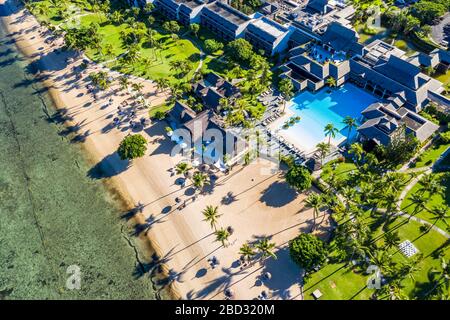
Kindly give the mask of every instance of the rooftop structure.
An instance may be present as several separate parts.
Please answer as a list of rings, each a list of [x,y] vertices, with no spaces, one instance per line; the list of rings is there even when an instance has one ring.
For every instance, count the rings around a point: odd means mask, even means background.
[[[350,60],[351,76],[352,81],[356,82],[359,86],[363,87],[384,99],[400,96],[405,100],[405,105],[412,110],[419,111],[429,102],[428,92],[439,92],[443,90],[440,82],[422,73],[420,67],[409,61],[403,51],[379,40],[376,40],[364,48],[362,56],[355,56]]]
[[[284,51],[288,46],[289,37],[291,30],[272,20],[268,18],[264,17],[257,20],[251,22],[248,26],[245,33],[245,38],[252,44],[255,49],[259,49],[263,50],[268,55],[272,55],[275,53]]]
[[[170,19],[177,20],[184,25],[188,25],[192,23],[200,23],[200,14],[202,9],[205,5],[205,2],[201,0],[157,0],[156,5],[161,13]]]
[[[229,130],[224,130],[218,123],[212,110],[206,110],[197,114],[190,107],[179,101],[176,101],[174,106],[168,113],[169,123],[173,129],[179,129],[172,135],[171,139],[180,144],[185,143],[188,149],[194,148],[195,152],[203,157],[203,161],[210,164],[219,164],[220,168],[224,169],[223,156],[227,153],[231,158],[231,163],[238,160],[247,150],[247,143]]]
[[[217,1],[203,7],[201,17],[201,24],[215,33],[220,37],[227,41],[233,40],[242,36],[245,29],[250,22],[251,18],[241,12],[226,4],[218,1]]]
[[[193,89],[195,93],[202,101],[207,108],[214,110],[216,110],[220,104],[220,99],[225,98],[235,98],[239,96],[240,92],[238,88],[216,74],[211,72],[212,73],[207,74],[204,79],[194,84]]]
[[[287,13],[286,14],[292,22],[293,25],[310,33],[321,34],[325,32],[327,26],[333,22],[338,22],[342,25],[347,26],[351,26],[350,19],[354,16],[355,10],[352,5],[348,5],[343,1],[340,2],[328,0],[312,0]]]
[[[394,138],[399,137],[401,138],[411,134],[417,138],[421,142],[427,140],[439,127],[439,126],[427,120],[416,113],[404,107],[397,108],[392,104],[374,103],[367,108],[362,112],[365,122],[357,129],[360,135],[360,139],[364,141],[369,140],[373,141],[378,144],[388,145]]]

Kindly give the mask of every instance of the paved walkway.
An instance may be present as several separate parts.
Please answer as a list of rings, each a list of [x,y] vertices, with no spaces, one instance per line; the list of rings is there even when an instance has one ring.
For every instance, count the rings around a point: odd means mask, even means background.
[[[394,215],[395,216],[402,216],[406,218],[410,218],[410,219],[415,221],[423,225],[430,226],[432,226],[431,230],[432,229],[437,232],[439,233],[448,239],[450,239],[450,234],[449,234],[445,231],[435,225],[433,227],[431,223],[423,219],[419,218],[415,216],[411,216],[407,213],[401,212],[399,212]]]
[[[431,173],[432,171],[433,170],[429,167],[425,167],[427,168],[421,168],[419,169],[426,170],[420,174],[409,182],[409,183],[402,191],[397,201],[396,206],[399,211],[401,207],[401,204],[409,191],[413,188],[416,183],[424,176]]]
[[[431,36],[432,38],[437,44],[442,45],[441,42],[443,41],[447,41],[447,43],[450,39],[450,13],[447,13],[439,24],[432,26]],[[448,49],[448,44],[447,47]]]

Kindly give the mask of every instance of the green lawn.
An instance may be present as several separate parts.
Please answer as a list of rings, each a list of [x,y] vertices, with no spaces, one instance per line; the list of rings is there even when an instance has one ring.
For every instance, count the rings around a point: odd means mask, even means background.
[[[320,299],[327,300],[347,300],[351,299],[362,300],[368,300],[373,291],[366,288],[366,284],[367,278],[360,273],[356,273],[342,263],[337,264],[330,264],[325,266],[320,270],[312,275],[304,287],[304,300],[313,300],[312,292],[319,289],[323,295]]]
[[[415,163],[414,168],[418,168],[427,166],[431,166],[442,154],[444,152],[450,147],[450,143],[446,144],[435,143],[427,150],[421,155],[417,158],[417,162]]]
[[[80,26],[88,26],[92,23],[98,23],[100,27],[99,31],[102,36],[102,53],[95,49],[88,49],[86,52],[87,56],[97,62],[101,62],[110,61],[105,65],[113,69],[125,73],[134,75],[149,79],[167,78],[172,84],[192,78],[195,70],[198,67],[200,59],[200,51],[190,40],[182,38],[178,40],[174,41],[170,35],[164,34],[156,25],[153,29],[159,32],[154,39],[162,41],[162,46],[161,50],[155,50],[148,47],[144,41],[139,45],[141,57],[151,59],[152,63],[146,67],[141,61],[131,66],[124,66],[119,62],[118,58],[126,52],[126,48],[120,37],[120,33],[130,27],[126,24],[116,25],[110,23],[103,13],[90,13],[84,10],[79,17]],[[181,78],[177,75],[177,71],[170,69],[170,62],[176,60],[186,60],[187,58],[192,64],[192,70],[185,77]],[[45,17],[41,16],[40,19],[45,19],[56,25],[60,24],[61,22],[57,15],[56,9],[46,11]],[[112,46],[113,55],[109,56],[105,56],[105,49],[108,44]],[[180,35],[184,33],[186,29],[181,29]]]
[[[394,46],[404,51],[405,51],[406,55],[409,56],[410,56],[417,52],[417,50],[408,42],[402,39],[396,39],[394,42]]]
[[[368,299],[375,291],[366,287],[368,276],[359,267],[355,267],[341,263],[333,263],[325,266],[317,272],[312,274],[304,286],[304,298],[308,300],[314,299],[311,294],[314,290],[319,289],[323,295],[320,299],[327,300],[359,300]],[[412,298],[416,296],[421,297],[423,293],[429,290],[427,274],[431,268],[438,267],[440,263],[437,254],[441,250],[448,260],[450,256],[450,252],[447,245],[447,239],[439,233],[432,231],[425,233],[420,230],[420,224],[414,221],[407,222],[407,220],[400,218],[390,224],[389,229],[397,230],[401,241],[410,240],[419,251],[425,257],[418,265],[418,271],[414,273],[415,283],[409,278],[402,281],[404,288],[404,292]],[[390,249],[394,262],[402,263],[410,260],[394,248]],[[382,228],[375,219],[368,218],[365,222],[369,225],[378,225],[372,231],[374,236],[378,235],[382,233]],[[382,238],[376,242],[378,246],[382,246],[383,242]]]
[[[359,42],[365,44],[367,44],[377,39],[381,39],[385,36],[386,30],[387,29],[383,27],[374,29],[372,30],[376,32],[377,33],[367,32],[368,30],[365,25],[366,24],[359,24],[355,25],[355,30],[358,32],[359,36]]]
[[[434,78],[441,82],[445,85],[449,85],[450,83],[450,70],[448,70],[445,74],[435,75],[433,75]],[[447,98],[448,96],[449,98],[450,94],[446,94]]]
[[[450,207],[450,177],[442,172],[438,174],[433,174],[441,183],[446,189],[443,195],[439,194],[435,194],[431,195],[425,192],[425,196],[428,200],[425,204],[428,209],[432,209],[434,206],[444,204]],[[407,194],[401,206],[402,210],[408,213],[413,212],[413,206],[410,199],[411,195],[419,191],[421,186],[418,182]],[[417,214],[417,218],[418,217],[432,223],[434,222],[432,214],[428,211],[425,210]],[[439,221],[436,225],[441,229],[446,230],[447,226],[443,221]],[[450,219],[447,219],[447,222],[450,226]]]
[[[337,161],[331,161],[326,164],[323,169],[321,176],[322,179],[326,181],[330,178],[331,174],[334,172],[335,175],[338,181],[343,181],[347,179],[350,173],[356,170],[356,165],[352,162],[340,162],[336,160]],[[335,164],[337,168],[333,169],[333,167]]]
[[[215,73],[222,76],[226,76],[227,70],[228,70],[227,65],[227,64],[221,61],[217,58],[211,56],[207,56],[203,62],[202,71],[204,73],[214,72]]]
[[[149,110],[149,117],[151,118],[159,111],[168,112],[174,105],[173,103],[167,104],[166,103],[164,104],[152,107]]]

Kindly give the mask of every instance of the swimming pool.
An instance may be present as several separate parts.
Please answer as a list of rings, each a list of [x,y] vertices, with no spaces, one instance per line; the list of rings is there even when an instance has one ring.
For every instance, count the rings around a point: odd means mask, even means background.
[[[311,151],[320,142],[325,140],[324,128],[327,124],[331,123],[340,131],[331,142],[336,145],[343,142],[347,136],[347,126],[342,122],[346,116],[350,116],[356,119],[360,119],[362,111],[371,104],[378,101],[375,97],[351,84],[347,83],[337,89],[324,88],[317,93],[313,93],[306,91],[299,94],[291,100],[292,104],[289,108],[294,114],[294,116],[300,116],[302,120],[286,129],[282,129],[282,123],[279,132],[281,134],[292,143],[305,151]],[[353,129],[349,139],[355,138],[356,133],[356,129]]]

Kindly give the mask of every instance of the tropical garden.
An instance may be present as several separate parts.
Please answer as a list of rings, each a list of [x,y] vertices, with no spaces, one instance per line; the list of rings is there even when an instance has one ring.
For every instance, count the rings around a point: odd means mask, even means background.
[[[379,160],[375,154],[365,151],[361,145],[356,143],[348,147],[348,156],[328,163],[323,167],[320,179],[312,181],[320,189],[322,193],[311,193],[305,201],[305,206],[313,209],[314,217],[312,232],[315,228],[317,219],[323,219],[321,213],[327,211],[331,213],[335,226],[330,240],[326,243],[317,238],[295,239],[290,244],[291,256],[305,272],[304,299],[313,299],[312,292],[319,289],[323,295],[323,299],[448,299],[450,292],[449,283],[447,277],[450,254],[448,247],[450,236],[450,195],[448,194],[450,179],[448,172],[429,173],[418,170],[393,171],[391,165],[383,160]],[[409,240],[419,252],[410,257],[405,256],[398,247],[404,240]],[[370,272],[374,265],[380,276],[380,289],[370,288],[370,281],[376,276]]]

